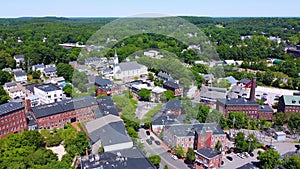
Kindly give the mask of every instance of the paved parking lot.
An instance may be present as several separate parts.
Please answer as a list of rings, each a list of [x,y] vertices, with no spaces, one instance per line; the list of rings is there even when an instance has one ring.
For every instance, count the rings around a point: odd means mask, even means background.
[[[280,97],[282,95],[293,95],[294,92],[298,92],[300,91],[292,90],[285,89],[273,88],[269,87],[257,86],[256,91],[256,98],[260,98],[261,100],[261,98],[265,92],[266,94],[267,102],[272,105],[275,103],[273,102],[278,102],[274,100],[276,95]]]

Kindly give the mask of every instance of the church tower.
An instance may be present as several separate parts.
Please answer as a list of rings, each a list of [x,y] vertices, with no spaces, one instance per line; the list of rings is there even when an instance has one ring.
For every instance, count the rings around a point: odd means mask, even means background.
[[[114,59],[114,66],[118,65],[119,63],[117,52],[116,48],[115,50]]]
[[[119,74],[121,70],[120,69],[119,62],[117,54],[117,50],[115,48],[114,61],[113,70],[114,78],[118,78]]]

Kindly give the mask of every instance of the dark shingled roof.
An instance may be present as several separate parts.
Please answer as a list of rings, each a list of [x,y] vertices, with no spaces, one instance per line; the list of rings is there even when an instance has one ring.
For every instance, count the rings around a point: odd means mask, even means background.
[[[225,105],[225,104],[228,105],[248,105],[259,106],[259,104],[255,101],[250,101],[244,98],[233,98],[229,99],[218,99],[218,101]]]
[[[55,91],[58,90],[62,90],[60,88],[50,83],[51,84],[49,84],[38,85],[34,86],[41,90],[45,92]]]
[[[82,108],[91,106],[97,104],[96,99],[90,96],[84,96],[86,97],[82,97],[73,99],[64,100],[60,102],[53,103],[37,106],[32,108],[32,111],[37,119],[38,118],[49,116],[60,113],[68,111]]]
[[[9,88],[10,87],[16,86],[18,85],[14,82],[8,82],[4,84],[5,86]]]
[[[47,67],[49,68],[45,68],[44,71],[45,72],[56,72],[56,67]]]
[[[174,89],[179,89],[180,87],[180,85],[176,83],[171,81],[168,81],[164,83],[163,84],[164,89],[166,87]]]
[[[115,152],[106,152],[99,154],[94,155],[94,154],[89,155],[81,158],[81,169],[95,168],[102,169],[156,169],[156,167],[146,158],[138,147],[135,146],[131,148],[119,150]]]
[[[20,54],[22,55],[14,55],[14,58],[19,59],[24,59],[24,55]]]
[[[99,86],[105,86],[110,85],[113,83],[108,79],[104,79],[98,76],[96,76],[95,79],[95,84]]]
[[[210,147],[206,147],[202,148],[198,150],[197,149],[197,153],[205,157],[206,158],[211,159],[221,154],[221,152],[219,151],[217,151],[213,149]]]
[[[257,169],[257,167],[251,163],[248,163],[242,166],[237,168],[238,169]]]
[[[33,93],[34,93],[34,87],[40,85],[39,83],[35,83],[33,84],[27,85],[26,88],[28,90]]]
[[[24,109],[24,106],[22,102],[11,102],[7,103],[0,105],[0,116],[6,115],[7,114],[11,112],[18,111],[16,110]]]
[[[181,110],[182,108],[182,101],[180,100],[173,100],[166,103],[166,110]]]
[[[238,82],[245,84],[247,84],[251,82],[251,80],[249,79],[244,79],[246,78],[242,79]]]
[[[195,130],[198,134],[202,134],[208,131],[212,131],[213,133],[213,135],[218,134],[224,134],[224,131],[215,123],[200,123],[198,124],[185,124],[171,125],[167,125],[165,128],[165,130],[168,130],[175,135],[181,137],[193,135]]]
[[[260,105],[258,111],[259,112],[265,112],[270,113],[274,113],[273,109],[269,106],[267,105]]]
[[[18,71],[14,72],[14,74],[16,77],[25,76],[27,75],[26,72],[22,71]]]

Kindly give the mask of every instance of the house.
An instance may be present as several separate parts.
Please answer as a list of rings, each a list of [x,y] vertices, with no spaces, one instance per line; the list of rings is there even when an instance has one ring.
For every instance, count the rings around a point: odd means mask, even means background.
[[[179,84],[172,81],[165,81],[167,82],[163,83],[163,88],[168,89],[166,90],[170,90],[174,92],[174,96],[176,97],[178,96],[182,96],[183,94],[183,87],[179,85]]]
[[[95,117],[98,118],[99,118],[106,115],[111,114],[116,116],[120,116],[120,113],[119,113],[117,108],[113,102],[112,97],[110,96],[105,97],[97,98],[97,103],[98,101],[99,107],[94,111],[95,113]]]
[[[156,167],[145,157],[143,153],[137,146],[133,146],[133,147],[127,149],[119,150],[111,152],[105,152],[98,154],[92,154],[84,156],[82,156],[80,161],[81,165],[80,164],[81,169],[97,168],[102,169],[156,169]]]
[[[160,72],[157,74],[157,78],[162,79],[164,82],[169,81],[175,82],[175,79],[174,81],[173,77],[166,73]]]
[[[118,57],[116,52],[115,50],[114,61],[113,70],[113,74],[115,79],[119,79],[123,81],[130,81],[134,79],[135,78],[142,78],[147,76],[148,74],[147,67],[136,62],[137,61],[131,62],[125,62],[119,63]]]
[[[214,103],[218,100],[217,99],[225,98],[226,96],[227,89],[226,88],[222,88],[212,87],[202,86],[201,88],[200,97],[200,101],[203,102]]]
[[[291,113],[295,113],[300,114],[300,96],[294,95],[281,95],[283,96],[279,97],[278,108],[278,112]]]
[[[161,59],[163,58],[163,55],[160,55],[158,51],[154,50],[148,50],[150,51],[146,51],[144,52],[144,56],[147,56],[152,58]]]
[[[26,101],[30,103],[27,104],[31,104],[27,106],[29,107],[31,107],[29,108],[37,106],[41,104],[40,98],[37,96],[32,94],[28,94],[25,98],[25,103]]]
[[[14,77],[15,81],[23,83],[21,82],[27,82],[27,75],[25,71],[21,70],[19,71],[15,71],[14,73]]]
[[[96,99],[90,96],[84,96],[86,97],[82,97],[73,99],[68,99],[58,102],[52,103],[36,106],[31,108],[31,111],[30,111],[34,118],[37,124],[39,129],[44,129],[63,128],[65,124],[76,122],[84,122],[89,121],[95,119],[95,116],[93,110],[95,110],[98,106]]]
[[[196,156],[196,160],[195,161],[197,164],[197,169],[213,169],[218,168],[221,166],[222,160],[222,155],[221,151],[217,151],[210,147],[204,147],[195,151]]]
[[[169,145],[174,146],[172,147],[182,146],[186,153],[188,149],[188,148],[192,148],[195,150],[197,150],[207,146],[213,148],[214,148],[219,140],[222,144],[224,150],[226,143],[226,135],[222,129],[215,123],[197,123],[195,124],[177,124],[167,125],[165,126],[163,134],[164,140]]]
[[[46,65],[46,67],[45,67],[43,72],[45,76],[50,77],[56,76],[56,69],[55,65],[53,66],[54,65],[50,65],[52,66]]]
[[[17,88],[18,87],[16,83],[14,82],[8,82],[4,84],[3,87],[5,91],[9,92],[10,89]]]
[[[24,55],[14,55],[14,57],[13,57],[16,62],[16,66],[19,67],[23,62],[24,64]]]
[[[43,63],[41,64],[33,65],[32,67],[32,71],[37,71],[44,72],[45,65]]]
[[[237,80],[232,76],[230,76],[225,78],[231,85],[238,83],[237,82],[239,81]]]
[[[38,96],[40,98],[41,102],[45,104],[57,102],[61,101],[63,96],[63,92],[62,89],[50,83],[51,84],[47,84],[39,85],[38,84],[34,86],[33,91],[34,89],[34,95]]]
[[[119,117],[113,115],[109,115],[96,119],[85,124],[83,128],[86,133],[87,133],[90,140],[90,145],[92,150],[92,154],[95,154],[99,152],[99,148],[103,146],[104,152],[114,151],[131,148],[133,147],[133,143],[129,136],[127,135],[126,128],[125,128],[123,120]]]
[[[51,78],[51,83],[58,86],[61,86],[65,81],[64,77],[53,77],[55,78]]]
[[[178,115],[182,114],[182,100],[172,100],[168,102],[165,105],[165,109],[164,111],[168,113],[171,113],[178,116]]]
[[[170,113],[164,113],[160,111],[159,112],[155,114],[151,121],[151,127],[152,131],[158,135],[160,134],[166,125],[181,124],[183,124],[182,120],[181,122],[179,116],[175,116],[174,114]],[[183,119],[185,119],[186,116],[184,116]],[[183,116],[182,114],[181,116]]]
[[[99,95],[103,95],[101,94],[108,96],[113,95],[115,91],[115,87],[112,81],[108,79],[103,79],[102,77],[97,76],[95,77],[96,93],[97,97]]]
[[[78,64],[77,61],[70,61],[69,64],[74,68],[76,68]]]
[[[161,87],[157,86],[156,85],[153,89],[152,87],[151,94],[151,101],[156,102],[160,102],[160,98],[162,94],[166,91],[167,91],[167,90]]]
[[[8,93],[11,99],[25,98],[25,92],[21,87],[17,86],[18,87],[13,88],[8,91]]]
[[[11,102],[7,103],[0,105],[0,120],[1,124],[0,131],[0,138],[2,138],[11,133],[19,133],[25,130],[27,130],[27,123],[26,118],[25,107],[22,102]]]
[[[250,88],[252,84],[252,81],[249,79],[241,79],[238,83],[237,81],[237,85],[245,88]]]

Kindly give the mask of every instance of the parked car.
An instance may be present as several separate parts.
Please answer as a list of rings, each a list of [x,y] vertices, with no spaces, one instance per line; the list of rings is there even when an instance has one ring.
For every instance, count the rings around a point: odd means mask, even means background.
[[[171,156],[174,160],[178,160],[178,157],[175,155],[171,155]]]
[[[191,164],[186,165],[188,166],[188,168],[192,169],[196,169],[195,165]]]
[[[226,156],[226,157],[229,161],[233,161],[233,158],[230,156]]]
[[[150,131],[146,130],[146,134],[149,135],[150,135]]]
[[[148,139],[145,141],[150,145],[152,145],[152,140]]]
[[[153,136],[150,136],[150,138],[153,142],[155,140]]]
[[[250,156],[248,152],[243,152],[243,154],[245,157],[249,157]]]
[[[269,149],[268,146],[265,146],[261,148],[264,150],[268,150]]]
[[[161,141],[156,140],[155,139],[155,143],[158,145],[162,144],[159,142]]]
[[[255,153],[251,152],[248,154],[252,157],[255,155],[253,154]]]

